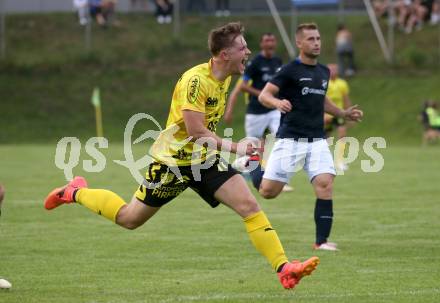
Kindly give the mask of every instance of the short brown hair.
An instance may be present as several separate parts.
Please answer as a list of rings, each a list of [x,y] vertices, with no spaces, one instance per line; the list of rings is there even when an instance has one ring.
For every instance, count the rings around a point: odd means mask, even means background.
[[[218,28],[214,29],[209,33],[208,42],[208,46],[211,53],[214,56],[219,55],[220,51],[231,46],[232,46],[233,42],[237,36],[242,35],[244,31],[243,25],[239,22],[232,22]]]
[[[299,25],[298,26],[296,30],[296,35],[300,34],[301,33],[305,30],[318,30],[318,27],[316,23],[303,23]]]
[[[275,37],[275,35],[271,32],[266,32],[262,34],[260,38],[260,42],[263,41],[264,37],[268,36],[269,37]]]

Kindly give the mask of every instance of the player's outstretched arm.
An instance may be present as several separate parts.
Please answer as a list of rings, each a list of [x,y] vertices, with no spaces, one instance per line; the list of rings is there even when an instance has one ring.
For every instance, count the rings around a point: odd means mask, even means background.
[[[352,103],[350,98],[348,94],[344,94],[343,97],[344,105],[344,109],[347,109],[352,106]]]
[[[240,90],[243,92],[249,93],[249,94],[257,97],[259,96],[261,92],[260,90],[255,88],[250,85],[249,81],[245,80],[243,80],[240,84]]]
[[[291,111],[292,107],[291,102],[285,99],[281,100],[281,99],[275,97],[279,90],[279,87],[269,82],[265,86],[260,94],[258,99],[262,105],[268,108],[277,109],[282,113],[286,113]]]
[[[339,108],[327,97],[326,96],[324,106],[324,110],[325,112],[337,117],[343,118],[347,120],[358,122],[360,122],[363,116],[363,114],[362,110],[358,109],[358,105],[351,106],[348,108],[344,110]]]
[[[351,121],[357,122],[361,122],[363,117],[363,111],[358,108],[360,106],[356,105],[353,105],[345,110],[346,114],[345,115],[345,119]]]
[[[226,124],[228,124],[232,123],[233,115],[233,110],[238,99],[238,95],[241,93],[241,86],[242,80],[239,79],[235,85],[234,88],[229,96],[224,116],[223,118]]]
[[[331,114],[331,115],[336,117],[345,118],[344,115],[344,110],[338,107],[327,97],[325,97],[324,108],[325,113]]]
[[[185,125],[188,135],[192,138],[191,140],[198,143],[203,144],[207,144],[210,146],[215,146],[216,149],[244,155],[251,155],[254,151],[252,144],[248,143],[240,144],[233,142],[229,140],[224,140],[208,129],[205,125],[205,113],[195,111],[187,110],[183,110],[182,112]]]

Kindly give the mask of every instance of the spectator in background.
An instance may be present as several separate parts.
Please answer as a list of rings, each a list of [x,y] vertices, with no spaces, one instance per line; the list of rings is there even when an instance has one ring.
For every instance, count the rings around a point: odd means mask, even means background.
[[[342,24],[339,24],[336,35],[336,51],[338,60],[339,72],[340,75],[349,77],[355,75],[354,52],[353,47],[352,36],[351,32]]]
[[[423,141],[421,142],[425,145],[439,139],[440,137],[440,117],[439,113],[437,109],[437,103],[431,100],[427,100],[424,104],[423,109],[419,117],[424,127]]]
[[[380,18],[386,16],[390,5],[391,5],[390,0],[374,0],[372,3],[376,16]]]
[[[115,19],[115,6],[118,0],[89,0],[89,4],[90,14],[93,20],[94,18],[98,24],[102,26],[113,25],[118,26],[120,22]]]
[[[324,116],[324,127],[327,137],[329,137],[335,128],[337,132],[337,138],[338,140],[342,139],[335,148],[335,166],[340,171],[344,171],[348,169],[348,166],[344,163],[345,143],[345,138],[347,135],[347,130],[351,123],[335,116],[325,113]],[[337,64],[328,64],[327,66],[330,72],[330,78],[326,95],[338,108],[345,110],[351,107],[352,103],[349,96],[349,84],[343,79],[339,78]]]
[[[428,15],[428,8],[427,3],[421,3],[426,1],[418,0],[413,0],[410,6],[410,9],[408,18],[406,22],[405,33],[411,33],[414,29],[419,30],[421,30],[424,21],[426,16]]]
[[[430,24],[432,25],[436,25],[436,24],[440,23],[440,0],[434,0],[432,4],[432,10],[430,18]]]
[[[89,0],[89,5],[90,15],[98,24],[102,26],[105,25],[105,20],[102,11],[102,0]]]
[[[398,26],[400,30],[405,31],[406,27],[406,24],[411,12],[411,0],[397,0],[393,5],[393,9],[396,11],[397,19]]]
[[[105,26],[106,25],[120,26],[120,22],[115,18],[115,8],[117,1],[118,0],[102,0],[102,14],[104,18],[105,22]]]
[[[170,23],[172,22],[173,4],[168,0],[155,0],[156,8],[156,14],[157,21],[159,24]]]
[[[215,13],[217,17],[221,17],[222,16],[226,17],[230,16],[229,4],[229,0],[216,0],[216,13]]]
[[[405,32],[410,34],[414,30],[421,30],[425,22],[430,21],[430,23],[434,25],[438,23],[439,19],[439,9],[440,9],[439,5],[438,0],[413,0],[410,7],[410,13],[408,19],[406,23]]]
[[[206,5],[205,0],[189,0],[187,3],[187,11],[194,12],[206,12]]]
[[[140,7],[143,11],[147,11],[148,9],[148,0],[130,0],[131,11],[137,10],[135,9],[138,7]]]
[[[86,25],[88,21],[88,0],[73,0],[73,4],[75,9],[77,10],[79,23],[81,25]]]

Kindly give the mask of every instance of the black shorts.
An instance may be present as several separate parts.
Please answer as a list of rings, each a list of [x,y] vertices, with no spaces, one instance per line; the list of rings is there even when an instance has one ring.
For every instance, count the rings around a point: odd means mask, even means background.
[[[160,207],[172,200],[189,187],[199,194],[213,209],[221,203],[215,199],[214,194],[225,182],[238,173],[227,163],[223,160],[218,158],[212,158],[199,165],[171,167],[157,162],[154,162],[149,165],[143,184],[141,184],[135,194],[137,199],[149,206],[156,207]]]

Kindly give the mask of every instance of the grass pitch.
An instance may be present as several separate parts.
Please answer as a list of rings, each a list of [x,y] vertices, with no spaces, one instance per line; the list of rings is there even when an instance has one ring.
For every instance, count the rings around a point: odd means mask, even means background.
[[[440,239],[438,233],[440,229],[438,198],[440,194],[438,183],[440,164],[438,159],[439,147],[391,147],[382,151],[386,165],[380,173],[365,173],[360,170],[360,162],[353,163],[345,176],[338,176],[335,187],[335,221],[332,240],[338,242],[341,250],[337,253],[313,252],[311,248],[314,233],[313,212],[314,200],[312,191],[303,172],[295,177],[292,183],[296,190],[269,201],[258,198],[283,242],[289,257],[303,259],[316,253],[321,259],[321,264],[313,275],[304,279],[292,292],[283,290],[267,262],[252,247],[240,218],[224,207],[213,210],[189,189],[168,205],[142,227],[134,231],[127,231],[77,205],[66,205],[50,212],[44,210],[42,202],[48,191],[64,182],[63,173],[54,166],[55,145],[0,145],[0,179],[7,191],[0,226],[0,275],[13,283],[11,291],[0,291],[0,302],[10,303],[45,302],[257,302],[438,302],[440,298]],[[134,191],[136,184],[126,169],[115,164],[111,160],[122,159],[122,146],[110,145],[110,149],[104,151],[108,161],[107,169],[98,174],[85,174],[79,166],[74,173],[86,175],[91,187],[102,187],[114,190],[128,200]]]

